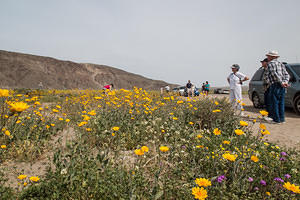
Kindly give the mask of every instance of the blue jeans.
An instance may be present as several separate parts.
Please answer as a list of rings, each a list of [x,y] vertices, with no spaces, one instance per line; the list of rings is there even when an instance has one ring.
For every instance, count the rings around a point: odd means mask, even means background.
[[[266,109],[266,110],[268,113],[268,117],[273,118],[272,113],[272,109],[273,111],[272,106],[272,95],[270,91],[270,87],[265,91],[264,96],[264,101]]]
[[[271,99],[272,111],[272,117],[275,122],[284,122],[285,120],[284,111],[285,113],[285,107],[284,103],[285,95],[285,88],[282,87],[280,83],[275,83],[270,86]]]

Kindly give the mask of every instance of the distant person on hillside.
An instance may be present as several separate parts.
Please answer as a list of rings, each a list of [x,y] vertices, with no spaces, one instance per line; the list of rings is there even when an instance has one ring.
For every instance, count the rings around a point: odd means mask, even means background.
[[[189,98],[192,91],[192,84],[190,80],[188,80],[188,84],[187,82],[186,87],[188,96]]]
[[[249,78],[245,75],[239,72],[240,67],[238,64],[234,64],[231,66],[232,72],[227,78],[227,80],[230,85],[230,101],[235,109],[239,111],[241,113],[238,113],[242,116],[244,115],[242,111],[243,110],[242,103],[242,86],[243,82],[249,80]]]
[[[207,80],[206,83],[204,86],[204,90],[206,97],[208,94],[210,89],[210,85]]]

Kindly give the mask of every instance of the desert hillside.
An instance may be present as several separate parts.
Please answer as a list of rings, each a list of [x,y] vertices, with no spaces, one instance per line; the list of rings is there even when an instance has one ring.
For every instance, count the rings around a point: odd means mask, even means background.
[[[76,88],[81,89],[88,89],[86,88],[98,89],[103,87],[103,85],[113,83],[117,89],[118,88],[130,89],[135,86],[145,88],[145,89],[156,90],[168,84],[164,81],[148,79],[142,76],[127,72],[113,67],[102,65],[82,63],[74,63],[76,62],[58,60],[53,58],[5,51],[0,50],[0,88],[32,88],[55,89],[72,89]],[[175,85],[169,84],[171,87]]]

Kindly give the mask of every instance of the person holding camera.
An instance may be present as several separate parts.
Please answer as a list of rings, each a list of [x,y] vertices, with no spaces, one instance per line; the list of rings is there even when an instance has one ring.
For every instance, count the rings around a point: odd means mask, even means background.
[[[227,78],[227,80],[230,86],[230,101],[233,105],[234,109],[238,110],[239,111],[241,116],[243,116],[244,115],[242,111],[243,110],[242,103],[242,86],[243,82],[249,80],[249,78],[245,75],[239,72],[240,67],[238,64],[234,64],[231,66],[232,72]]]

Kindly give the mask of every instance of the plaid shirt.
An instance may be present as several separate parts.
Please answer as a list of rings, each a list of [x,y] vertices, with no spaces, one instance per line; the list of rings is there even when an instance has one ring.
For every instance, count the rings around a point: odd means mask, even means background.
[[[267,68],[263,68],[264,72],[263,73],[263,81],[264,91],[268,91],[267,90],[270,86],[271,85],[270,81],[268,77],[268,72]]]
[[[271,61],[268,64],[266,72],[265,71],[266,80],[265,80],[267,85],[270,85],[276,83],[280,83],[280,84],[284,83],[288,83],[290,77],[286,69],[285,65],[275,59]]]

